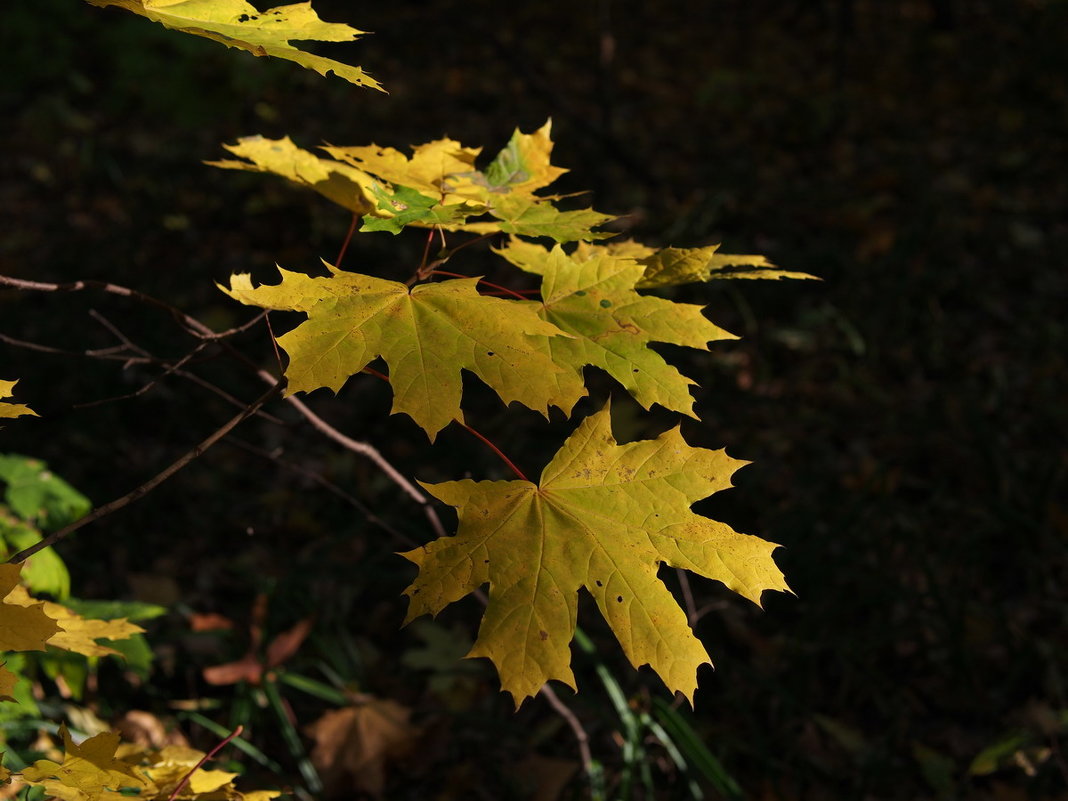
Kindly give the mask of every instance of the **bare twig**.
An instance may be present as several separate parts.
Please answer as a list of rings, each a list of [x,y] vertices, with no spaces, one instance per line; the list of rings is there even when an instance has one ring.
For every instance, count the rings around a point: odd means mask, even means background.
[[[77,530],[140,499],[209,449],[239,424],[254,414],[263,404],[280,391],[283,382],[277,381],[271,388],[238,414],[181,457],[151,479],[120,498],[97,508],[84,517],[54,532],[33,545],[18,552],[8,559],[8,563],[20,563],[34,554],[58,542]]]
[[[589,736],[576,715],[560,699],[547,682],[538,692],[543,696],[553,708],[568,724],[572,730],[577,741],[585,772],[589,776],[593,774],[595,770],[591,751],[589,745]]]
[[[282,468],[303,476],[313,481],[359,510],[370,523],[378,526],[398,540],[411,548],[420,547],[420,543],[390,525],[373,513],[367,505],[319,473],[289,460],[281,458],[280,450],[269,452],[231,436],[224,441],[251,454],[268,460]]]
[[[687,573],[682,568],[676,568],[676,574],[679,582],[683,597],[687,614],[687,621],[691,628],[695,626],[699,619],[694,597]]]
[[[292,405],[319,431],[342,446],[371,460],[392,481],[421,506],[437,536],[444,537],[446,533],[435,510],[425,495],[390,463],[378,450],[368,443],[355,440],[339,431],[317,415],[306,405],[292,394],[284,398]],[[266,371],[261,370],[258,374],[266,382],[276,382],[276,378]]]
[[[108,282],[91,280],[82,280],[65,283],[53,283],[32,281],[0,275],[0,285],[16,289],[49,292],[75,292],[94,289],[123,297],[131,298],[167,311],[189,333],[201,339],[214,340],[224,339],[243,330],[256,322],[262,314],[241,326],[222,332],[215,332],[203,323],[162,300],[130,288]]]
[[[340,269],[341,264],[356,228],[356,224],[360,216],[354,210],[349,228],[339,251],[334,267]]]

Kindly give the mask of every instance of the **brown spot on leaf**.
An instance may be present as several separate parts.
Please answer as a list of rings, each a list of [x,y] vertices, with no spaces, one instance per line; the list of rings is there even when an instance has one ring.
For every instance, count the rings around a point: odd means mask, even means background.
[[[539,636],[542,641],[544,641],[548,639],[548,633],[544,630],[540,630],[539,632]]]

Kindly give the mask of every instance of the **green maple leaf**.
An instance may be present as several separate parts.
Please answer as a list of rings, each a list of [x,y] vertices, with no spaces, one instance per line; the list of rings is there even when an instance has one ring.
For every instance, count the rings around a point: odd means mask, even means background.
[[[0,418],[15,418],[20,416],[29,415],[36,416],[36,413],[26,405],[4,402],[0,404]],[[0,400],[11,397],[17,381],[6,381],[0,380]]]
[[[657,403],[669,409],[693,416],[690,387],[696,383],[685,377],[648,346],[652,342],[662,342],[705,350],[709,341],[736,338],[703,317],[702,306],[678,303],[662,298],[639,295],[634,289],[644,274],[644,267],[633,259],[609,254],[607,250],[594,251],[599,254],[579,262],[557,246],[548,252],[538,246],[513,240],[509,246],[497,252],[520,267],[543,276],[541,316],[575,338],[554,340],[550,344],[554,361],[581,370],[584,365],[594,365],[606,371],[624,386],[645,409]]]
[[[278,174],[296,184],[308,187],[337,204],[358,214],[368,213],[376,207],[373,196],[374,179],[368,173],[333,159],[323,158],[296,146],[288,137],[276,140],[257,135],[240,138],[235,145],[222,145],[228,151],[242,160],[207,161],[207,165],[221,168]]]
[[[328,266],[332,275],[319,279],[281,269],[282,281],[279,285],[253,287],[247,274],[233,275],[227,294],[240,302],[265,308],[302,311],[309,319],[278,340],[291,359],[286,372],[289,392],[306,392],[325,386],[337,392],[348,379],[380,355],[386,362],[394,395],[393,413],[405,413],[426,430],[431,439],[454,419],[461,419],[461,369],[469,370],[497,392],[505,403],[517,401],[546,415],[550,404],[568,412],[585,391],[580,376],[553,363],[549,353],[549,337],[568,336],[538,316],[527,303],[480,296],[476,290],[477,279],[451,280],[409,288],[401,283],[338,270]]]
[[[245,50],[257,56],[272,56],[292,61],[325,76],[332,72],[351,83],[381,90],[381,85],[360,68],[300,50],[289,42],[298,40],[305,41],[346,42],[354,40],[364,33],[345,24],[322,22],[308,2],[280,6],[261,12],[244,0],[87,0],[90,4],[101,7],[118,6],[175,30],[200,36]]]
[[[560,243],[581,240],[594,240],[615,236],[610,232],[594,232],[592,229],[615,218],[589,209],[561,211],[545,200],[534,197],[508,194],[494,200],[490,208],[490,214],[500,220],[499,229],[504,232],[525,236],[551,238]]]
[[[552,678],[574,687],[569,645],[576,626],[578,590],[584,587],[593,597],[633,665],[649,664],[669,688],[693,698],[697,667],[710,659],[688,625],[685,614],[656,575],[661,562],[717,580],[757,604],[764,590],[789,590],[771,555],[775,545],[689,511],[692,503],[729,486],[732,473],[744,463],[716,451],[690,447],[676,428],[653,440],[618,445],[612,437],[608,407],[583,421],[544,470],[538,485],[525,481],[456,481],[424,486],[434,496],[459,510],[459,532],[402,555],[419,566],[419,575],[405,593],[410,597],[409,621],[425,613],[434,614],[488,582],[490,600],[471,656],[488,656],[498,669],[503,687],[519,704]]]
[[[483,209],[465,202],[444,205],[411,188],[397,185],[393,192],[389,192],[376,185],[372,190],[378,202],[378,208],[389,213],[388,217],[365,216],[360,231],[364,232],[385,230],[397,235],[406,225],[417,224],[425,226],[436,225],[451,227],[463,225],[470,215],[483,213]]]

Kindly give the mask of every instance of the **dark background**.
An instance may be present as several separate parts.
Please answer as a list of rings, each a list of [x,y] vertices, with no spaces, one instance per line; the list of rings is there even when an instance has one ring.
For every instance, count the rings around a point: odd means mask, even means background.
[[[723,282],[672,291],[744,338],[702,353],[663,349],[700,386],[697,422],[683,423],[690,440],[751,461],[732,491],[697,508],[785,546],[777,557],[797,595],[766,597],[763,613],[711,583],[693,582],[700,605],[713,605],[697,627],[718,668],[701,670],[694,725],[751,799],[1066,798],[1064,758],[1068,411],[1065,404],[1068,97],[1068,4],[1052,0],[599,2],[316,4],[321,17],[376,32],[355,44],[318,50],[367,68],[391,93],[379,94],[172,32],[114,9],[51,0],[6,8],[0,62],[2,274],[47,281],[110,280],[164,299],[220,329],[251,317],[212,287],[236,271],[269,278],[275,262],[294,270],[334,257],[350,221],[347,212],[276,179],[202,167],[239,135],[291,136],[299,145],[373,143],[401,147],[448,135],[493,154],[517,126],[528,132],[551,116],[563,191],[591,190],[596,209],[624,215],[617,228],[653,246],[722,243],[726,252],[759,253],[823,282]],[[420,513],[367,463],[329,443],[275,402],[284,424],[249,422],[235,436],[263,452],[282,448],[281,463],[224,442],[146,500],[82,531],[63,548],[80,596],[181,600],[152,634],[160,659],[152,685],[115,684],[97,700],[102,714],[204,695],[222,701],[210,714],[225,725],[242,688],[205,686],[200,669],[240,656],[253,597],[268,594],[270,633],[317,612],[316,632],[292,663],[311,676],[324,661],[354,689],[409,704],[425,735],[417,754],[391,772],[386,798],[523,798],[510,767],[533,753],[576,760],[571,734],[539,698],[514,714],[489,669],[475,669],[461,694],[443,695],[403,658],[421,645],[413,629],[399,630],[411,568],[393,553],[407,547],[308,476],[308,470],[344,488],[401,533],[421,543],[431,536]],[[100,504],[141,483],[231,416],[233,406],[172,375],[136,399],[75,408],[142,388],[160,369],[3,346],[3,378],[21,378],[18,396],[42,415],[6,426],[4,449],[39,456]],[[2,334],[75,352],[117,344],[91,308],[151,352],[175,360],[195,346],[163,312],[99,293],[34,294],[0,293]],[[406,473],[422,480],[504,477],[504,469],[477,440],[450,428],[433,447],[407,418],[388,418],[389,390],[366,375],[309,402],[347,434],[373,442]],[[469,386],[478,425],[531,474],[555,451],[570,425],[497,404]],[[582,719],[611,778],[620,763],[616,719],[587,659],[576,658],[581,694],[561,693]],[[359,235],[345,267],[404,280],[420,258],[422,236]],[[636,673],[585,607],[581,619],[637,710],[666,691],[646,669]],[[615,392],[620,438],[651,437],[675,422],[669,413],[644,413]],[[196,372],[247,402],[263,388],[219,354]],[[230,639],[191,637],[183,615],[216,611],[239,622]],[[475,636],[479,607],[469,598],[438,621],[458,641]],[[258,325],[235,342],[265,367],[275,364],[266,331]],[[249,737],[293,770],[280,736],[265,715]],[[685,797],[664,758],[655,765],[659,798]],[[1006,743],[998,771],[972,776],[975,756]],[[508,273],[474,248],[462,271]],[[292,701],[301,726],[324,710],[301,695]],[[212,736],[191,727],[193,741],[210,748]],[[577,777],[561,797],[583,797]],[[297,319],[273,315],[278,334]]]

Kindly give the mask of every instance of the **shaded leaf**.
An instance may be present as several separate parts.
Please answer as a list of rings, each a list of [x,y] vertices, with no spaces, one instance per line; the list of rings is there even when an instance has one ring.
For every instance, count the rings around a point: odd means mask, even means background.
[[[410,723],[411,709],[391,700],[366,697],[361,703],[347,708],[329,711],[307,728],[307,733],[316,743],[310,757],[323,779],[328,794],[354,789],[380,797],[385,787],[385,770],[389,762],[408,753],[415,743],[420,731]]]
[[[15,694],[15,686],[19,680],[18,676],[6,667],[6,664],[0,664],[0,701],[16,702]]]
[[[381,85],[360,68],[307,52],[292,45],[292,41],[346,42],[355,40],[364,33],[345,24],[322,22],[309,2],[280,6],[261,12],[244,0],[87,0],[90,4],[101,7],[118,6],[175,30],[204,37],[261,56],[271,56],[291,61],[325,76],[332,72],[350,83],[381,90]]]
[[[585,391],[580,378],[554,364],[549,355],[548,338],[563,334],[524,303],[480,296],[476,290],[477,279],[451,280],[409,288],[396,282],[330,268],[331,276],[319,279],[281,269],[282,283],[254,288],[247,273],[233,276],[227,294],[241,302],[271,309],[289,309],[307,313],[308,320],[278,339],[291,358],[286,373],[289,392],[307,392],[323,386],[338,391],[346,380],[380,356],[386,361],[394,394],[393,413],[406,413],[433,437],[461,413],[461,369],[469,370],[496,391],[505,403],[517,401],[546,415],[550,404],[568,412]]]
[[[641,288],[651,288],[722,279],[818,279],[810,274],[778,269],[763,256],[753,255],[721,254],[717,252],[719,244],[702,248],[663,248],[639,260],[645,269],[645,274],[637,286]]]
[[[730,476],[742,463],[721,452],[689,447],[676,427],[653,440],[618,445],[612,438],[608,408],[584,420],[544,470],[539,485],[524,481],[456,481],[424,486],[434,496],[459,510],[459,532],[402,555],[419,565],[419,575],[406,592],[410,599],[408,621],[428,612],[432,614],[489,582],[489,603],[471,656],[487,656],[498,668],[503,688],[513,694],[517,705],[553,678],[574,686],[569,647],[576,625],[578,589],[586,587],[634,665],[650,664],[669,688],[693,698],[697,667],[710,659],[688,626],[686,616],[656,574],[662,562],[717,580],[758,604],[763,591],[788,589],[770,554],[778,546],[690,512],[691,503],[730,486]]]
[[[379,209],[388,212],[390,216],[378,217],[369,215],[365,216],[360,231],[364,232],[379,231],[388,231],[396,235],[408,224],[452,226],[463,225],[469,216],[482,213],[483,209],[464,202],[446,205],[424,195],[413,189],[398,185],[392,193],[376,186],[372,189]]]

